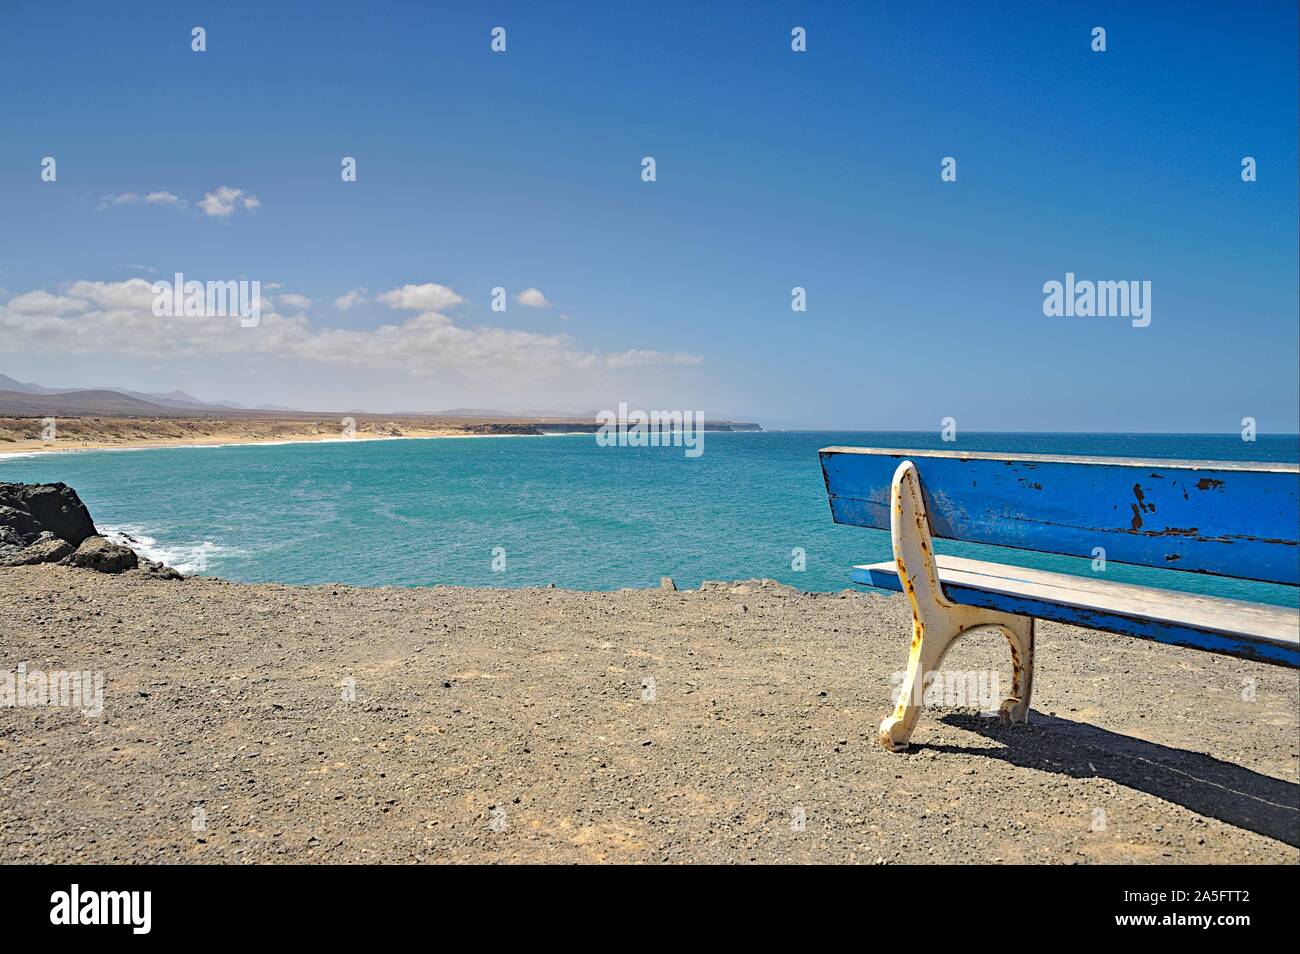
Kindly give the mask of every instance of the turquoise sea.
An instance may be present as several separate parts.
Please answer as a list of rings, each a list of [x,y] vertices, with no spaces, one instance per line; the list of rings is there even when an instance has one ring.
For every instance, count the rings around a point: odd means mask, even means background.
[[[816,451],[831,444],[1087,455],[1296,462],[1300,457],[1300,437],[1261,435],[1251,444],[1234,435],[961,434],[958,444],[943,444],[936,433],[787,432],[707,433],[702,457],[688,459],[681,448],[599,447],[593,435],[369,441],[85,452],[0,458],[0,481],[65,481],[79,492],[101,529],[130,534],[145,553],[184,570],[242,581],[392,585],[556,586],[585,589],[655,586],[667,574],[685,589],[708,579],[773,578],[806,590],[843,590],[850,564],[889,558],[888,533],[832,524]],[[1294,589],[1208,579],[1189,574],[1112,565],[1106,571],[1111,579],[1295,605]],[[940,543],[939,551],[1089,574],[1087,560]],[[806,570],[793,568],[796,548],[806,554]]]

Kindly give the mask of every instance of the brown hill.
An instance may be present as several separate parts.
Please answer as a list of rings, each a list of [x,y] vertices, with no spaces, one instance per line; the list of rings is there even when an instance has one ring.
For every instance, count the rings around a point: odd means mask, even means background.
[[[142,400],[112,390],[91,390],[46,394],[37,394],[0,390],[0,416],[93,416],[97,415],[118,416],[193,416],[194,412],[167,407]]]

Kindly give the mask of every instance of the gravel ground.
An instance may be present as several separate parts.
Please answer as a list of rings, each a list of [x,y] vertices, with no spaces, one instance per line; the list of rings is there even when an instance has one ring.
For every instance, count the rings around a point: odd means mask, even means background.
[[[889,754],[874,739],[889,704],[890,678],[906,661],[910,616],[903,600],[856,593],[804,594],[773,584],[708,584],[705,592],[350,588],[234,584],[210,578],[171,582],[42,565],[0,571],[0,678],[18,668],[103,672],[104,714],[94,719],[68,708],[0,708],[0,862],[1156,862],[1298,862],[1300,838],[1300,688],[1296,671],[1041,623],[1032,723],[1005,727],[969,708],[933,708],[923,715],[910,753]],[[973,637],[950,652],[946,670],[997,670],[1010,685],[1009,654],[998,637]]]

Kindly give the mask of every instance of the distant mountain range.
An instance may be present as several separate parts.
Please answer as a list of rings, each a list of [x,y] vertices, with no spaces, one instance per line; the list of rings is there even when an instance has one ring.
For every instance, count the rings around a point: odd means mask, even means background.
[[[204,401],[182,390],[163,392],[141,392],[121,387],[55,388],[18,380],[0,373],[0,415],[22,416],[130,416],[183,417],[187,415],[233,414],[247,418],[258,413],[280,415],[308,415],[327,413],[268,404],[248,406],[232,401]],[[391,417],[457,418],[504,421],[596,421],[597,412],[536,409],[509,411],[495,409],[459,407],[445,410],[377,413],[358,409],[344,410],[337,413]],[[717,419],[718,424],[734,423],[724,419]]]
[[[80,394],[83,401],[92,402],[103,398],[93,397],[108,394],[124,395],[137,401],[165,408],[189,410],[220,410],[225,409],[248,410],[293,411],[298,409],[275,405],[259,405],[250,407],[231,401],[206,402],[178,389],[163,393],[139,392],[116,386],[107,386],[87,388],[54,388],[27,382],[21,382],[4,374],[0,374],[0,391],[34,395],[61,395]]]
[[[0,373],[0,412],[14,413],[131,414],[156,413],[160,410],[214,413],[226,411],[269,411],[285,413],[309,413],[298,408],[269,404],[248,406],[231,400],[205,401],[179,389],[166,392],[141,392],[117,386],[59,388],[21,381]],[[455,408],[441,411],[396,412],[401,414],[458,418],[594,420],[596,412],[577,412],[558,410],[503,411],[494,409]],[[343,413],[371,414],[366,410],[350,409]]]

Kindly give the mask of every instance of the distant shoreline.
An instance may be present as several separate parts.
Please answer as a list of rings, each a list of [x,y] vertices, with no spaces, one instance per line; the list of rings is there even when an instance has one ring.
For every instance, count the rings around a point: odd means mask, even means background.
[[[418,433],[394,435],[360,434],[352,437],[303,435],[264,438],[251,440],[232,437],[220,437],[209,440],[171,439],[163,438],[124,443],[100,441],[79,441],[74,444],[71,440],[47,442],[37,440],[20,442],[0,450],[0,462],[6,459],[83,452],[112,451],[137,451],[171,448],[183,448],[196,449],[304,444],[344,443],[455,438],[472,439],[490,437],[537,437],[554,435],[511,433],[496,434],[447,432],[443,433]]]
[[[595,435],[599,425],[586,421],[509,420],[433,421],[405,418],[347,417],[353,433],[347,435],[334,418],[263,419],[79,417],[55,420],[56,436],[51,440],[16,435],[32,433],[32,420],[0,418],[0,460],[76,452],[281,445],[305,443],[341,443],[384,440]],[[706,433],[762,432],[757,426],[720,422],[705,427]]]
[[[406,414],[382,415],[361,412],[323,413],[288,413],[209,415],[130,415],[82,413],[36,417],[25,414],[6,416],[0,409],[0,459],[76,451],[139,450],[167,447],[221,447],[373,440],[507,436],[549,436],[559,434],[594,434],[606,427],[603,422],[577,418],[447,417]],[[762,431],[760,425],[725,420],[702,423],[705,432]]]

